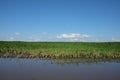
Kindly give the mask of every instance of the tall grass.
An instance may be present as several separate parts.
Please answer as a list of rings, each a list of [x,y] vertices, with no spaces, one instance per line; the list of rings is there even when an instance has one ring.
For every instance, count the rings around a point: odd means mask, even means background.
[[[99,43],[91,42],[12,42],[0,41],[0,57],[19,57],[23,58],[21,57],[30,58],[37,58],[35,57],[40,58],[40,57],[43,58],[120,58],[120,42],[103,42]]]

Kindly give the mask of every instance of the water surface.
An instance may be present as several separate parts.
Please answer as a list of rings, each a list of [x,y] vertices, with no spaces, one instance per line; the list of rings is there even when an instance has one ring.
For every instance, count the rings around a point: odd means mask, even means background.
[[[88,60],[81,59],[83,60],[78,59],[74,59],[70,60],[71,59],[60,60],[62,59],[55,60],[37,59],[21,59],[11,58],[7,59],[3,58],[0,58],[0,80],[120,80],[120,65],[119,61],[108,61],[94,60],[96,61],[90,60],[92,61]]]

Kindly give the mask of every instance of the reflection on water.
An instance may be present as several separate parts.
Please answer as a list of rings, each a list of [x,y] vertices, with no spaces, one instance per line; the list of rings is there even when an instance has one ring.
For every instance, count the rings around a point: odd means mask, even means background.
[[[22,59],[10,58],[6,59],[4,58],[0,58],[0,80],[120,80],[120,60],[112,60],[92,59],[51,59]]]

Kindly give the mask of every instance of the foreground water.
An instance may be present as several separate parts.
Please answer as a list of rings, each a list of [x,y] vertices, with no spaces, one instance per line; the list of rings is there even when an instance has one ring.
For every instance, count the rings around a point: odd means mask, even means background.
[[[120,80],[120,61],[118,60],[112,61],[100,60],[96,60],[74,59],[63,59],[65,60],[60,59],[56,60],[42,59],[21,59],[11,58],[7,59],[3,58],[0,58],[0,80]]]

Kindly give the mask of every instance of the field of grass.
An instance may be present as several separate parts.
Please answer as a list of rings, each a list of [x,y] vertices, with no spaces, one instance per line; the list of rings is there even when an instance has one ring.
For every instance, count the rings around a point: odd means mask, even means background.
[[[116,58],[120,58],[120,42],[103,42],[99,43],[91,42],[14,42],[0,41],[0,57],[10,57],[27,58],[111,58],[115,59]]]

